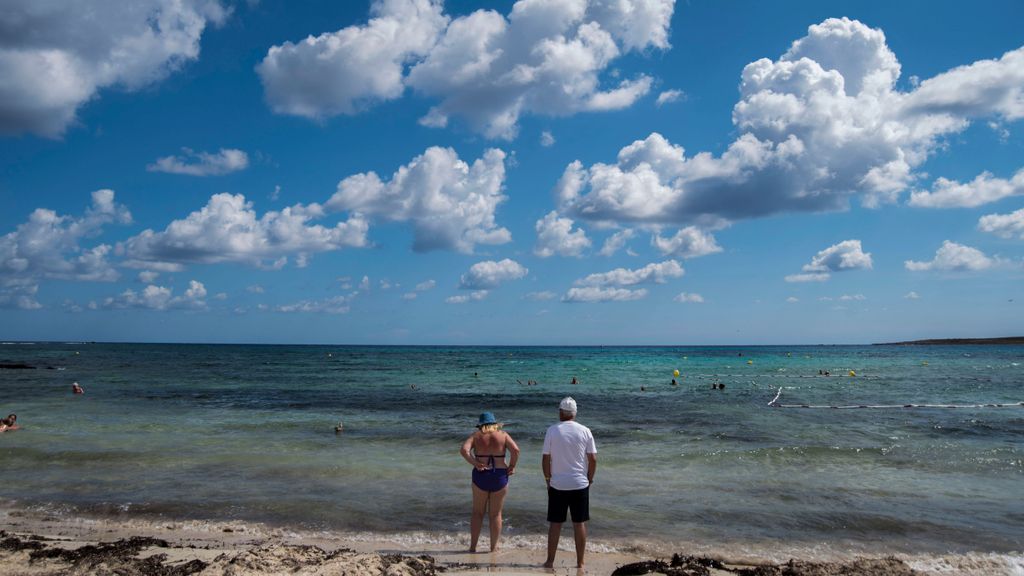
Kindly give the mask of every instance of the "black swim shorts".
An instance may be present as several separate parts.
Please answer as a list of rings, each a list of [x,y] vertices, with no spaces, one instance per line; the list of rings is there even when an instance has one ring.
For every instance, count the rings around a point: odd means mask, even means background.
[[[573,523],[581,523],[589,520],[589,487],[581,489],[565,491],[556,489],[548,486],[548,501],[547,522],[562,523],[566,521],[567,511],[571,514]]]

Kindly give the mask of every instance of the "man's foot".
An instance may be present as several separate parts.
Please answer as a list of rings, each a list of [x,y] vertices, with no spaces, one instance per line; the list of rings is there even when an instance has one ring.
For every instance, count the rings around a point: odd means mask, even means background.
[[[553,561],[547,561],[541,566],[544,568],[553,568]]]

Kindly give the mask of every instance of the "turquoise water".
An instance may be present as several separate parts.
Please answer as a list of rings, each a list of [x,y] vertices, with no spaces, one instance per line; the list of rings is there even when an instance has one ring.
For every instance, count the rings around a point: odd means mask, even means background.
[[[24,431],[0,435],[0,463],[15,482],[0,483],[0,500],[67,513],[152,518],[256,521],[299,528],[388,532],[465,532],[468,523],[470,469],[457,453],[480,411],[493,410],[524,451],[505,507],[506,526],[512,534],[540,534],[544,529],[545,494],[538,461],[545,427],[557,419],[557,400],[570,393],[580,404],[579,420],[595,432],[600,464],[592,496],[592,535],[607,540],[638,541],[660,533],[685,542],[844,542],[896,551],[1020,551],[1024,547],[1024,408],[848,410],[770,408],[767,404],[782,387],[781,402],[799,404],[1016,403],[1024,401],[1024,347],[975,346],[679,347],[394,347],[75,344],[0,345],[0,362],[27,362],[39,370],[0,370],[0,413],[17,412]],[[71,381],[80,381],[87,394],[72,396]],[[679,386],[671,387],[672,370],[680,369]],[[332,432],[339,419],[346,423],[343,435]]]

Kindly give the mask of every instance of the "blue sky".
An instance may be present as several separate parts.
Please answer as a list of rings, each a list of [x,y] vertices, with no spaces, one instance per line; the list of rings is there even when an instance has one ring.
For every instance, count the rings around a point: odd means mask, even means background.
[[[1018,334],[1024,318],[1024,136],[1024,4],[1010,2],[789,2],[785,3],[635,0],[295,2],[209,0],[65,3],[15,0],[0,23],[0,301],[0,339],[186,342],[489,344],[662,344],[857,343],[933,337],[979,337]]]

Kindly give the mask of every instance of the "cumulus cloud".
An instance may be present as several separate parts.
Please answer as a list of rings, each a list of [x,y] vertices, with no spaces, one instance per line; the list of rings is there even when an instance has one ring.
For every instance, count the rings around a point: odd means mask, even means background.
[[[704,298],[700,294],[692,293],[682,292],[673,298],[674,302],[687,303],[704,303]]]
[[[608,257],[613,255],[625,246],[627,242],[635,236],[634,230],[628,228],[617,232],[606,239],[599,253],[602,256]]]
[[[150,284],[154,283],[159,276],[159,273],[155,271],[144,270],[139,272],[137,277],[139,282],[145,284]]]
[[[838,300],[843,301],[862,301],[867,300],[865,296],[861,294],[848,295],[844,294],[844,295],[839,296]]]
[[[934,183],[931,191],[913,191],[909,201],[912,206],[932,208],[974,207],[1000,200],[1007,197],[1024,194],[1024,169],[1020,169],[1011,179],[994,178],[990,172],[984,172],[976,177],[970,182],[964,183],[939,177]]]
[[[721,252],[722,248],[717,244],[715,239],[712,235],[693,226],[689,226],[679,230],[673,237],[664,238],[657,234],[652,237],[651,244],[663,255],[672,255],[679,258],[688,259]]]
[[[505,153],[497,149],[488,150],[470,166],[459,158],[455,151],[449,148],[432,147],[395,172],[390,180],[385,182],[373,171],[347,177],[338,184],[336,192],[325,205],[330,210],[346,210],[399,222],[410,222],[414,228],[414,251],[449,250],[471,253],[477,244],[502,244],[511,241],[511,232],[495,223],[495,210],[506,198],[502,193],[505,171]]]
[[[463,304],[472,301],[479,301],[484,299],[489,294],[488,290],[476,290],[468,294],[452,296],[445,299],[445,302],[451,304]]]
[[[486,290],[494,288],[507,281],[521,279],[527,275],[528,269],[517,262],[507,258],[500,261],[484,261],[474,264],[467,273],[461,276],[459,288],[473,290]]]
[[[937,251],[933,260],[926,262],[909,260],[905,261],[905,269],[912,271],[981,271],[992,268],[1002,263],[1001,259],[988,257],[984,253],[977,249],[946,240]]]
[[[645,283],[651,283],[662,284],[666,283],[668,278],[677,278],[684,275],[684,270],[680,264],[673,259],[658,263],[652,263],[638,269],[633,270],[624,268],[618,268],[608,272],[591,274],[574,282],[578,286],[592,287],[609,286],[630,286]]]
[[[651,48],[668,49],[668,31],[675,0],[624,0],[613,2],[578,0],[519,0],[507,16],[485,8],[454,18],[444,14],[440,0],[376,0],[371,7],[371,18],[363,24],[272,47],[257,68],[270,106],[275,112],[316,118],[355,113],[376,103],[399,98],[407,87],[438,101],[419,122],[426,126],[445,127],[452,116],[464,119],[473,130],[492,138],[514,138],[523,114],[567,115],[584,111],[626,108],[649,91],[652,79],[643,75],[606,87],[600,76],[623,53]]]
[[[265,289],[261,285],[256,284],[250,285],[246,287],[246,291],[253,294],[265,294]]]
[[[541,133],[540,142],[541,146],[546,147],[550,147],[554,145],[556,141],[554,137],[550,131],[545,130]]]
[[[39,283],[44,280],[114,281],[120,276],[108,259],[113,248],[106,243],[87,248],[80,245],[81,241],[98,235],[105,224],[114,223],[127,224],[131,222],[131,215],[127,208],[115,202],[115,193],[111,190],[97,190],[92,193],[92,204],[81,217],[61,215],[50,209],[38,208],[31,213],[27,221],[17,226],[15,230],[0,237],[0,304],[27,309],[39,308],[36,298]]]
[[[552,211],[536,222],[535,227],[537,234],[537,243],[534,249],[534,254],[545,259],[554,255],[567,256],[580,256],[583,251],[591,246],[591,240],[587,238],[584,229],[572,230],[573,220],[568,218],[559,218],[557,211]]]
[[[789,275],[784,278],[788,282],[800,282],[825,281],[829,279],[832,272],[839,272],[858,269],[871,269],[873,264],[871,254],[863,251],[860,240],[851,239],[840,242],[820,251],[812,258],[811,262],[802,267],[803,273]]]
[[[1004,238],[1011,238],[1016,235],[1019,239],[1024,239],[1024,209],[1021,209],[1008,214],[992,214],[983,216],[979,219],[978,228],[985,232],[992,233]]]
[[[747,65],[742,72],[739,100],[731,116],[739,136],[718,156],[704,151],[691,155],[656,132],[621,149],[615,162],[588,166],[576,161],[567,167],[555,190],[560,213],[570,217],[621,224],[693,224],[706,226],[786,212],[810,212],[846,209],[855,195],[869,208],[894,201],[916,181],[924,177],[918,170],[934,151],[977,118],[1020,118],[1024,107],[1024,47],[995,60],[979,62],[940,74],[906,93],[895,88],[901,65],[887,45],[882,31],[842,17],[814,25],[777,60],[763,58]]]
[[[336,296],[320,300],[304,300],[289,304],[279,305],[273,308],[274,311],[282,313],[315,313],[338,314],[344,314],[350,312],[350,304],[357,293],[351,293],[353,294]]]
[[[919,294],[915,291],[911,291],[909,292],[903,296],[906,299],[915,300],[920,298]]]
[[[786,298],[786,302],[789,303],[795,303],[799,302],[799,298],[791,296]]]
[[[647,296],[647,289],[638,289],[634,290],[630,289],[609,287],[586,286],[570,288],[561,300],[564,302],[572,302],[587,303],[617,301],[629,301],[638,300]]]
[[[656,105],[660,107],[666,104],[684,100],[686,96],[682,90],[676,90],[674,89],[661,92],[656,99]]]
[[[191,280],[188,289],[180,296],[174,296],[171,288],[154,285],[148,285],[140,293],[129,288],[116,297],[106,298],[103,303],[103,307],[113,309],[136,308],[155,310],[182,309],[205,309],[207,292],[205,286],[199,281]]]
[[[415,290],[420,292],[429,290],[433,289],[436,285],[436,281],[432,279],[419,283],[415,286]]]
[[[297,204],[278,211],[268,211],[259,217],[244,195],[222,193],[212,196],[206,206],[182,219],[171,222],[164,231],[158,232],[148,229],[118,245],[118,249],[125,257],[126,266],[154,269],[159,266],[168,271],[181,270],[185,264],[235,262],[277,270],[286,264],[288,255],[295,255],[301,263],[309,254],[367,245],[368,222],[357,214],[331,228],[309,222],[324,216],[324,209],[316,203],[307,205]]]
[[[183,148],[183,154],[179,156],[168,156],[157,159],[154,163],[147,165],[147,171],[196,176],[205,176],[222,175],[237,171],[243,170],[248,167],[249,161],[248,156],[244,151],[236,149],[221,149],[216,153],[196,152],[188,148]],[[279,187],[275,187],[275,195],[279,192]]]
[[[0,21],[0,133],[12,134],[29,132],[48,137],[60,137],[75,119],[77,109],[107,87],[135,90],[152,84],[199,56],[201,36],[208,24],[221,24],[229,13],[218,0],[84,0],[69,2],[54,0],[6,0]]]

